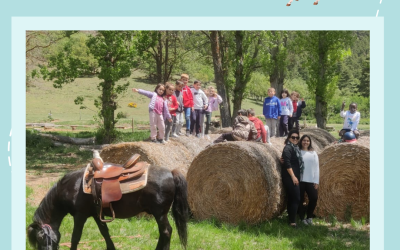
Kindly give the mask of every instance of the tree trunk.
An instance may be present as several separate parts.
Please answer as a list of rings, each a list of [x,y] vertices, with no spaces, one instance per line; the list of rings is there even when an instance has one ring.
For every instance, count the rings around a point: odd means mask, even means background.
[[[324,129],[326,128],[327,118],[327,113],[328,115],[327,108],[327,103],[323,101],[321,97],[317,95],[316,98],[316,106],[315,115],[317,123],[317,127],[320,128]]]
[[[319,128],[325,129],[326,128],[327,116],[328,112],[327,111],[327,104],[326,99],[325,97],[320,95],[319,93],[324,93],[324,92],[321,88],[326,88],[326,84],[325,73],[326,69],[325,58],[327,56],[327,52],[324,48],[324,37],[320,35],[319,36],[319,67],[320,65],[318,79],[319,83],[317,84],[316,91],[316,106],[315,115],[317,122],[318,129]]]
[[[222,97],[222,102],[220,106],[220,115],[221,119],[222,127],[231,127],[231,119],[229,107],[229,104],[225,87],[222,60],[220,50],[220,44],[218,35],[218,31],[211,31],[210,34],[211,46],[213,59],[213,63],[215,79],[216,84],[218,93]]]
[[[168,52],[169,46],[169,33],[170,32],[166,31],[165,36],[165,51],[164,62],[164,66],[163,83],[164,83],[168,81],[168,63],[169,57],[168,59],[169,54],[169,50]]]
[[[116,109],[116,103],[113,96],[114,94],[112,90],[113,88],[113,82],[109,80],[105,80],[103,83],[102,92],[102,109],[101,111],[103,119],[104,133],[103,143],[105,144],[110,143],[115,139],[114,127],[115,123],[114,118],[114,112]]]
[[[163,49],[162,40],[162,36],[161,32],[159,32],[158,37],[158,42],[156,59],[156,67],[157,73],[156,71],[157,77],[157,82],[160,83],[162,82],[163,78],[162,70],[163,62],[163,55],[162,51]]]
[[[244,74],[243,69],[244,71],[243,60],[243,45],[244,31],[235,31],[235,41],[236,45],[235,58],[236,63],[235,76],[235,86],[233,92],[233,111],[232,122],[237,113],[241,108],[242,98],[243,100],[243,95],[246,83],[244,81]]]
[[[277,65],[281,65],[283,64],[279,62],[279,46],[282,41],[279,39],[277,39],[275,47],[271,49],[271,59],[274,63],[274,67],[272,72],[270,75],[270,83],[271,87],[275,89],[277,98],[278,97],[280,97],[280,94],[283,89],[285,68],[284,67],[280,67]],[[287,38],[284,38],[283,42],[284,46],[286,46]],[[272,34],[275,36],[276,31],[272,31]]]

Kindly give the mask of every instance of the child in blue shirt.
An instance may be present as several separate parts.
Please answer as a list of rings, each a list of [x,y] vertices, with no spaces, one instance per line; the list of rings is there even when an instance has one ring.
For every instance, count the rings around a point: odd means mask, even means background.
[[[269,88],[268,91],[268,97],[264,99],[263,110],[263,114],[266,120],[266,125],[268,126],[269,130],[272,133],[268,133],[268,137],[267,141],[269,142],[269,138],[273,136],[276,136],[276,128],[277,122],[281,115],[281,105],[279,100],[275,95],[275,89],[273,88]]]

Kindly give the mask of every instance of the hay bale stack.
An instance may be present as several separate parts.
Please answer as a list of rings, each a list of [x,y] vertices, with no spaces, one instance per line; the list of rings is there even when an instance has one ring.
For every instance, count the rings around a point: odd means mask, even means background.
[[[309,135],[311,138],[313,143],[316,142],[320,148],[321,149],[322,149],[331,144],[338,141],[337,140],[332,134],[331,134],[327,131],[323,129],[317,128],[306,128],[300,131],[301,136],[307,134],[305,135]]]
[[[357,140],[356,144],[366,147],[369,149],[370,149],[370,137],[368,136],[362,136],[362,137],[360,136]]]
[[[328,147],[319,155],[320,169],[320,176],[319,197],[316,210],[315,211],[317,216],[328,218],[333,214],[341,221],[347,220],[351,217],[354,219],[369,218],[370,190],[370,149],[355,143],[351,144],[345,143],[340,143]]]
[[[227,142],[214,145],[202,151],[193,161],[187,174],[189,205],[195,218],[201,220],[215,218],[221,221],[233,224],[237,224],[243,222],[250,224],[255,224],[270,219],[281,212],[284,206],[284,201],[280,171],[280,167],[278,154],[273,150],[271,146],[252,142]]]
[[[218,134],[231,133],[233,129],[231,128],[233,127],[226,127],[224,128],[217,128],[210,130],[213,134]]]
[[[147,142],[129,142],[125,143],[122,143],[110,145],[103,149],[100,155],[104,161],[119,164],[124,164],[133,154],[137,153],[141,155],[140,161],[146,161],[152,164],[162,166],[171,170],[178,168],[184,176],[186,176],[187,170],[193,158],[192,154],[180,143],[170,143],[166,145]]]
[[[192,136],[189,137],[185,136],[181,136],[177,138],[170,138],[168,145],[169,146],[170,144],[173,145],[177,143],[181,144],[182,146],[188,150],[191,155],[192,155],[191,160],[200,153],[203,149],[220,136],[219,134],[209,134],[210,140],[209,140],[205,138],[199,138]]]

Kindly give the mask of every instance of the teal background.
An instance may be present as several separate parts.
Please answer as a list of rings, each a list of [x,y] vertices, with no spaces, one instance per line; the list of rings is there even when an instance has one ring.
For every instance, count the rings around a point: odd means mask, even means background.
[[[12,65],[17,65],[17,61],[24,63],[24,50],[18,58],[11,57],[11,46],[24,45],[24,31],[14,35],[21,40],[11,40],[12,17],[28,17],[41,16],[45,17],[108,16],[211,16],[243,16],[296,17],[306,16],[313,17],[375,17],[379,8],[379,17],[384,17],[384,24],[377,28],[376,34],[380,36],[384,35],[384,57],[385,63],[384,80],[386,78],[385,99],[375,91],[371,91],[371,96],[378,95],[371,102],[371,126],[376,129],[371,138],[371,149],[373,153],[371,159],[371,170],[378,167],[382,169],[386,166],[384,179],[371,173],[371,199],[381,207],[383,199],[381,191],[374,194],[374,190],[385,189],[385,200],[384,218],[380,210],[378,214],[373,213],[373,205],[371,201],[371,216],[377,216],[379,225],[384,219],[385,236],[384,241],[386,249],[397,249],[397,227],[396,206],[400,205],[396,200],[398,195],[394,188],[400,171],[394,157],[396,148],[394,142],[390,143],[388,132],[383,146],[384,130],[393,132],[397,121],[394,102],[396,100],[399,86],[397,77],[398,66],[397,59],[399,55],[398,46],[399,2],[386,0],[367,1],[355,0],[321,0],[318,6],[312,6],[313,0],[293,1],[291,8],[285,6],[287,1],[272,0],[256,1],[199,1],[195,2],[181,1],[154,1],[146,2],[132,1],[121,1],[18,1],[2,3],[0,9],[0,26],[1,30],[0,49],[0,70],[2,91],[0,91],[1,112],[2,122],[0,126],[0,151],[2,162],[2,181],[0,181],[0,190],[3,190],[1,211],[2,221],[0,244],[2,249],[22,249],[25,244],[25,214],[24,209],[25,195],[25,155],[25,124],[25,74],[19,67],[19,77],[13,80],[14,86],[11,86]],[[271,19],[271,24],[281,24],[289,29],[323,29],[331,25],[344,25],[334,19],[325,24],[318,19],[311,19],[301,27],[297,27],[297,19],[279,18],[279,22]],[[378,93],[384,78],[376,78],[375,69],[384,68],[382,62],[374,68],[371,40],[371,81]],[[371,249],[381,249],[382,243],[379,235],[377,239],[378,245],[374,245],[375,235],[383,234],[383,228],[378,232],[374,231],[374,224],[371,222]],[[342,29],[352,29],[352,27],[371,22],[361,18],[350,19]],[[256,19],[255,23],[238,22],[234,29],[242,28],[258,24]],[[384,160],[375,156],[374,147],[380,147],[379,152],[385,148]],[[150,18],[145,21],[154,27],[164,22]],[[94,21],[79,22],[79,27],[95,25]],[[18,180],[13,185],[19,184],[18,190],[11,190],[11,179]],[[11,141],[12,154],[7,151],[7,143]],[[383,113],[387,113],[387,122],[382,124]],[[111,24],[114,29],[125,22]],[[17,221],[11,220],[12,216],[20,217]],[[227,22],[222,21],[213,23],[222,25]],[[7,163],[10,155],[12,167]],[[377,24],[382,23],[382,18],[378,18]],[[13,103],[11,106],[11,94],[13,94]],[[9,131],[14,128],[11,138]],[[383,45],[377,41],[378,47]],[[24,222],[21,228],[20,220]],[[17,232],[12,236],[11,232]]]

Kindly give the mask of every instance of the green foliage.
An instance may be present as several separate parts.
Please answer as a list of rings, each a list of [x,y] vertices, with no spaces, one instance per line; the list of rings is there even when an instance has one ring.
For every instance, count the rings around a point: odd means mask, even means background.
[[[131,75],[131,69],[137,66],[136,55],[137,55],[134,43],[134,38],[135,32],[131,31],[98,31],[96,36],[90,36],[86,41],[87,50],[96,61],[100,70],[98,77],[103,80],[96,86],[101,92],[101,96],[94,100],[94,104],[99,110],[98,117],[102,124],[99,130],[99,134],[102,134],[103,142],[110,143],[115,137],[114,126],[119,117],[114,117],[114,112],[118,107],[117,101],[118,95],[122,94],[129,88],[129,82],[119,85],[116,84],[117,81]],[[80,57],[78,53],[73,53],[73,42],[67,42],[64,46],[62,51],[49,57],[49,62],[47,66],[41,66],[40,72],[43,79],[53,81],[56,88],[61,88],[64,84],[73,82],[78,77],[90,70],[90,59]],[[76,105],[81,105],[81,110],[87,107],[83,105],[84,97],[78,96],[75,100]]]
[[[253,73],[251,78],[249,82],[246,87],[246,91],[244,95],[244,98],[250,97],[257,98],[255,99],[266,97],[268,94],[268,88],[270,87],[269,78],[263,74],[258,72],[254,72],[256,73]]]

